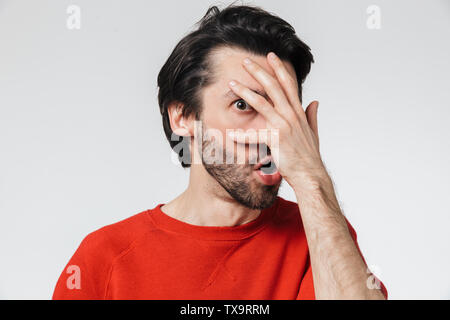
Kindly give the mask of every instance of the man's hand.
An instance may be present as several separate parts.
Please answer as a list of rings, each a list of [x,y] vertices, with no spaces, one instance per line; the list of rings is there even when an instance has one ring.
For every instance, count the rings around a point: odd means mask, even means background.
[[[367,268],[349,232],[346,220],[340,209],[331,180],[323,164],[319,150],[317,115],[318,102],[313,101],[304,112],[299,98],[297,81],[290,75],[282,61],[270,52],[267,59],[275,74],[276,79],[255,62],[244,63],[246,70],[263,86],[273,105],[263,97],[236,81],[229,83],[232,90],[266,118],[266,126],[271,135],[278,133],[277,145],[269,136],[258,137],[258,141],[269,146],[280,174],[294,189],[298,202],[303,225],[308,244],[314,281],[315,296],[319,299],[384,299],[383,294],[378,290],[372,290],[367,287]],[[247,133],[236,133],[230,138],[239,143],[253,143],[254,136]]]
[[[308,189],[315,186],[318,180],[326,178],[327,174],[320,155],[317,119],[318,101],[311,102],[305,112],[299,98],[297,80],[290,75],[284,64],[275,54],[271,53],[267,59],[277,77],[276,79],[255,62],[248,59],[249,63],[243,63],[247,71],[261,84],[272,101],[273,105],[262,96],[256,93],[237,81],[232,81],[229,86],[235,93],[251,105],[254,109],[265,117],[268,134],[267,139],[260,137],[259,142],[267,144],[271,150],[277,168],[283,178],[295,189]],[[250,136],[245,133],[234,132],[232,139],[237,142],[244,143],[250,141]],[[276,145],[270,137],[274,137],[278,134]]]

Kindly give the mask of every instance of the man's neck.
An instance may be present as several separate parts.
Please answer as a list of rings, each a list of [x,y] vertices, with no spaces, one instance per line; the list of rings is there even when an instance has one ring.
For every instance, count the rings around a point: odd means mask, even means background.
[[[180,195],[168,203],[162,206],[161,209],[164,213],[176,219],[193,225],[204,226],[235,226],[247,223],[257,218],[262,210],[252,210],[240,204],[230,196],[216,180],[207,173],[203,166],[193,164],[191,168],[188,188]]]

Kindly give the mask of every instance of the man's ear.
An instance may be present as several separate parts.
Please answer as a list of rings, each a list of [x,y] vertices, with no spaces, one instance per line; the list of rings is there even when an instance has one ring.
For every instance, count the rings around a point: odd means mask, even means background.
[[[182,115],[182,109],[183,105],[178,102],[174,102],[169,105],[168,110],[168,114],[171,128],[174,133],[179,136],[193,136],[193,124],[191,118],[184,118]]]

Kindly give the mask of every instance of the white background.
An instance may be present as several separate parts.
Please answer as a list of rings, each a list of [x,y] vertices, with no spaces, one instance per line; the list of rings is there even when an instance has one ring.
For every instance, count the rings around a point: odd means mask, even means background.
[[[156,75],[176,44],[204,14],[210,4],[224,5],[230,2],[192,1],[142,1],[82,0],[26,1],[0,1],[0,299],[49,299],[60,274],[84,236],[99,228],[168,201],[183,191],[187,184],[188,172],[171,162],[171,150],[163,132],[157,101]],[[450,78],[450,1],[361,1],[250,1],[278,15],[293,25],[301,39],[311,47],[316,61],[305,85],[304,101],[319,100],[319,126],[322,156],[334,181],[343,210],[357,232],[360,246],[367,261],[386,285],[391,299],[450,299],[450,207],[449,198]],[[72,4],[81,7],[81,30],[70,30],[66,27],[67,7]],[[381,30],[368,30],[366,9],[373,4],[381,8]],[[285,183],[279,195],[295,202],[294,192]]]

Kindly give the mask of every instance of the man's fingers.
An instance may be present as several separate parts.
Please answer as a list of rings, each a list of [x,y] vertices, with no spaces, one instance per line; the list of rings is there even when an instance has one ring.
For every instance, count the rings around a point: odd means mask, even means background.
[[[257,131],[253,130],[249,132],[245,132],[238,130],[227,130],[227,135],[234,141],[238,143],[245,144],[259,144],[264,143],[268,145],[270,147],[269,142],[270,144],[270,134],[269,130],[265,129],[262,129]]]
[[[263,87],[265,91],[272,101],[275,108],[280,114],[282,117],[288,121],[296,119],[296,113],[290,105],[289,101],[278,79],[270,74],[263,68],[257,63],[248,58],[244,60],[249,61],[243,64],[245,68]]]
[[[263,115],[267,122],[271,123],[274,127],[278,127],[287,122],[274,108],[265,98],[252,90],[243,85],[239,82],[235,80],[229,82],[229,86],[232,90],[237,95],[245,100],[250,106]]]
[[[272,52],[270,52],[267,57],[270,65],[274,71],[279,82],[282,86],[288,100],[289,100],[291,107],[295,112],[302,120],[306,118],[305,112],[301,104],[299,94],[298,84],[297,80],[292,77],[289,73],[286,66],[283,62],[277,55]]]
[[[306,117],[309,125],[314,133],[317,139],[318,142],[319,140],[318,127],[318,116],[317,118],[318,110],[318,105],[319,105],[318,101],[312,101],[308,106],[305,113],[306,113]]]

